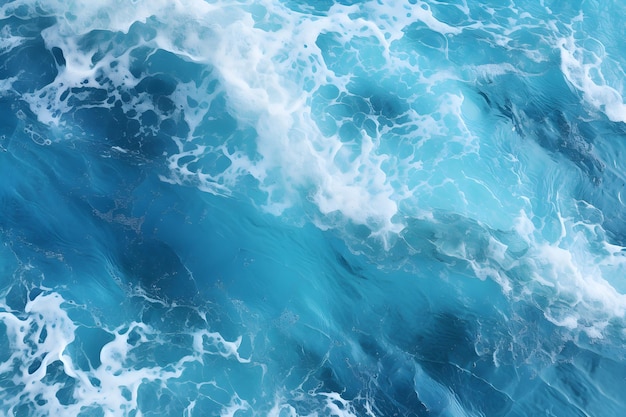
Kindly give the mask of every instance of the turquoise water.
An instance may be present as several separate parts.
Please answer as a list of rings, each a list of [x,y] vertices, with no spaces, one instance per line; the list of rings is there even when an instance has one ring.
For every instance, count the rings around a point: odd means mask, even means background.
[[[10,416],[450,416],[623,416],[626,412],[626,162],[626,51],[624,47],[626,8],[620,1],[318,1],[97,1],[13,0],[0,7],[0,414]]]

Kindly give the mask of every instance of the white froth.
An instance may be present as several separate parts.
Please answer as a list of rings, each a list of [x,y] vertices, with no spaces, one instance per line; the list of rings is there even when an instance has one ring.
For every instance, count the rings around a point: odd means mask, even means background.
[[[609,269],[603,267],[606,258],[601,255],[595,255],[590,246],[594,244],[594,240],[590,240],[587,233],[577,228],[577,222],[573,222],[569,219],[562,219],[563,230],[560,238],[554,242],[545,241],[541,236],[541,230],[537,230],[523,212],[518,221],[520,233],[527,241],[530,250],[519,262],[530,267],[533,275],[532,285],[548,288],[551,295],[548,306],[541,306],[547,319],[557,325],[573,330],[585,332],[590,338],[602,338],[607,324],[607,316],[622,320],[626,319],[626,294],[622,294],[611,284],[616,274],[624,274],[623,259],[621,259]],[[531,292],[540,288],[529,288]]]
[[[218,332],[210,332],[206,330],[199,330],[193,334],[193,344],[195,352],[199,355],[200,359],[204,354],[214,355],[216,354],[225,358],[234,357],[239,363],[249,363],[250,359],[241,358],[239,354],[239,348],[241,344],[242,338],[238,337],[235,341],[231,342],[226,341]]]
[[[604,45],[598,40],[584,36],[584,42],[575,39],[579,36],[573,28],[572,33],[567,37],[558,40],[557,45],[561,53],[561,70],[570,84],[582,93],[585,101],[595,109],[604,113],[610,121],[626,123],[626,103],[624,102],[626,70],[619,65],[604,49]],[[583,20],[582,15],[570,25],[574,28]]]
[[[223,408],[220,414],[220,417],[236,417],[239,411],[249,411],[251,408],[247,401],[243,400],[236,395],[231,399],[230,404]]]
[[[20,36],[16,36],[11,33],[11,29],[9,25],[5,25],[0,31],[0,53],[7,53],[11,51],[11,50],[25,42],[28,39]]]
[[[176,381],[191,363],[203,364],[205,355],[218,355],[227,360],[232,357],[239,363],[245,364],[250,361],[240,357],[238,350],[241,343],[241,337],[233,342],[226,341],[219,333],[201,329],[192,333],[186,355],[182,354],[161,367],[144,356],[153,349],[168,345],[167,337],[144,323],[133,322],[108,332],[115,337],[103,345],[100,351],[100,366],[85,371],[76,365],[67,348],[74,342],[78,325],[73,322],[63,308],[65,301],[58,293],[43,293],[27,302],[24,313],[11,311],[6,305],[0,305],[0,320],[5,325],[11,353],[10,359],[0,365],[0,375],[12,375],[13,382],[22,388],[23,395],[10,398],[0,393],[3,403],[1,409],[11,413],[23,402],[37,404],[36,413],[42,416],[77,415],[85,408],[100,409],[106,417],[124,415],[140,412],[141,407],[138,402],[142,385],[154,382],[167,386],[170,381]],[[67,378],[73,380],[72,401],[68,404],[60,402],[57,393],[63,386],[63,381],[47,380],[48,366],[56,361],[60,362],[62,371]],[[234,415],[237,410],[249,409],[245,401],[240,400],[224,406],[222,415]],[[139,360],[147,363],[140,365]]]
[[[48,402],[49,413],[41,414],[46,415],[61,414],[62,407],[55,395],[56,391],[42,381],[46,374],[48,365],[58,360],[73,373],[73,365],[71,360],[65,352],[66,348],[74,339],[75,326],[61,306],[64,301],[60,295],[52,293],[50,294],[41,294],[26,303],[23,316],[4,305],[1,306],[0,318],[6,327],[11,353],[10,359],[5,362],[0,368],[0,374],[12,374],[15,385],[23,385],[23,393],[34,402],[35,397],[39,395]],[[18,404],[22,398],[2,396],[3,408],[9,410]]]

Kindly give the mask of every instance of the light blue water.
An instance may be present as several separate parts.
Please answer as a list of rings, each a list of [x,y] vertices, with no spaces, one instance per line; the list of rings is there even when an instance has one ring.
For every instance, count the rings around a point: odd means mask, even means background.
[[[626,416],[626,101],[626,6],[620,1],[333,1],[73,0],[13,0],[0,7],[0,414],[10,416],[452,416]]]

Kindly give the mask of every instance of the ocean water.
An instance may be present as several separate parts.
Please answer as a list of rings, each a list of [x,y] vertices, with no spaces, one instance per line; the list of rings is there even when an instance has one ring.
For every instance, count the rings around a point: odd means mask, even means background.
[[[39,0],[0,1],[0,415],[16,417],[203,416],[443,416],[448,417],[579,416],[626,416],[626,3],[619,0],[422,0]]]

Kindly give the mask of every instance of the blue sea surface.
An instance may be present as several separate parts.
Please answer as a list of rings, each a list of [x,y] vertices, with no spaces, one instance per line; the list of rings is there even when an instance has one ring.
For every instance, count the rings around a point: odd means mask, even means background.
[[[450,0],[322,0],[7,0],[0,5],[0,415],[15,417],[267,416],[622,417],[626,414],[626,3],[618,0]]]

